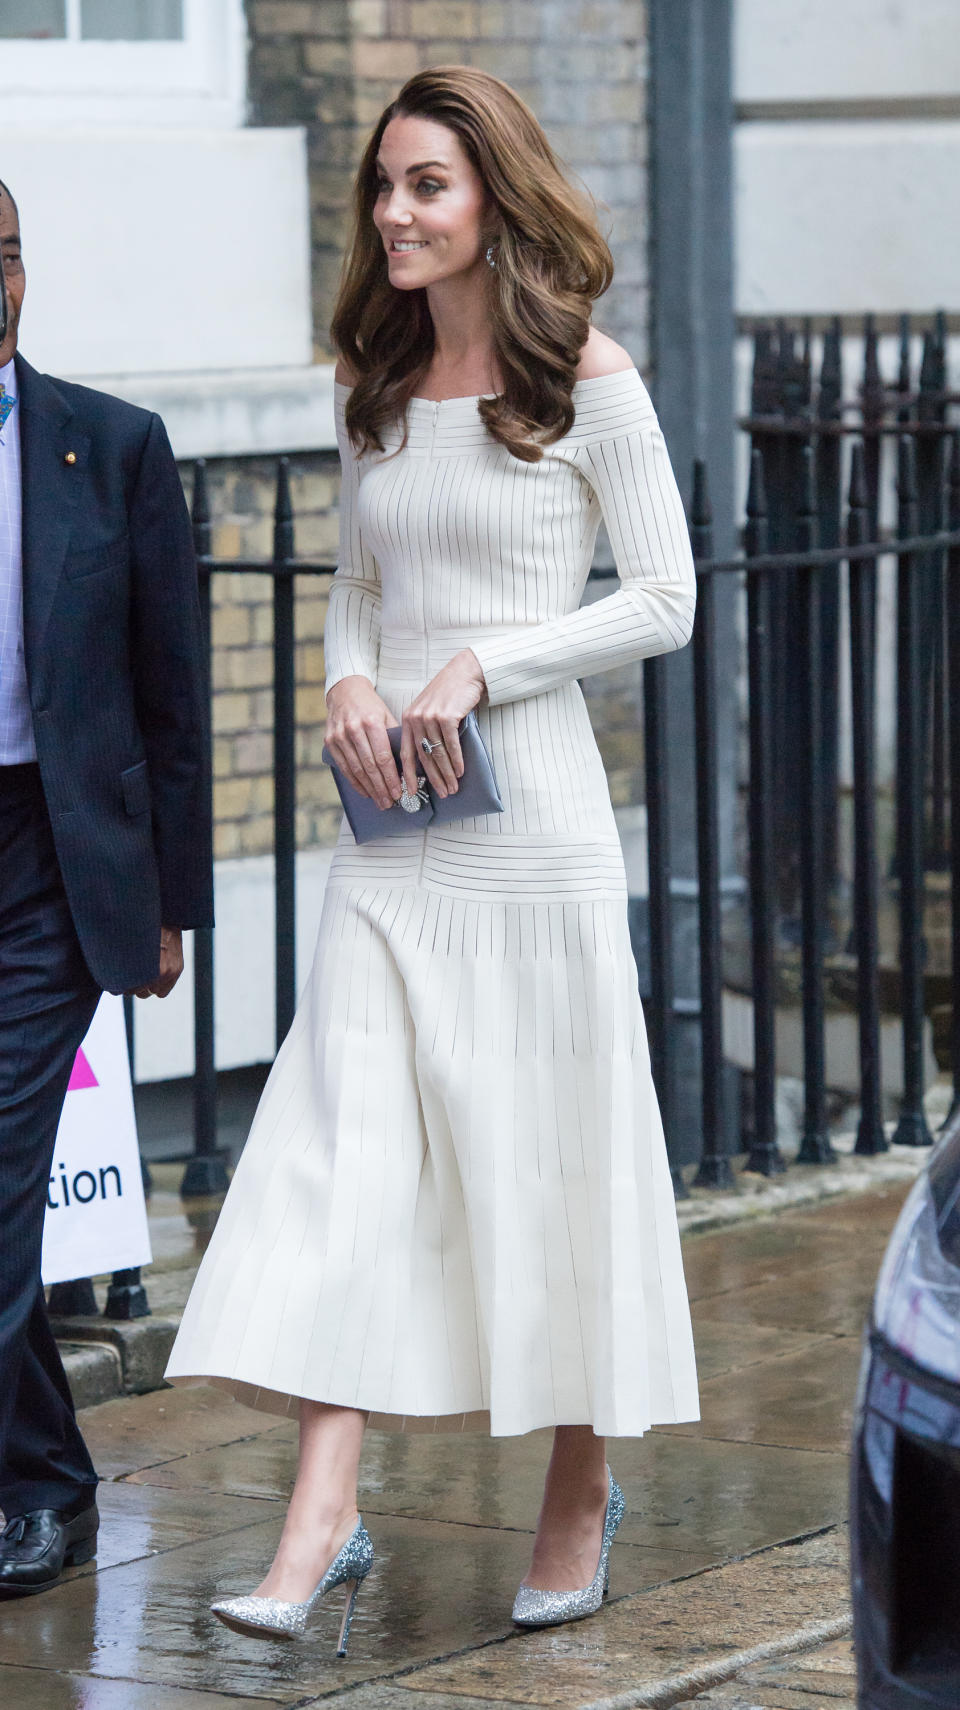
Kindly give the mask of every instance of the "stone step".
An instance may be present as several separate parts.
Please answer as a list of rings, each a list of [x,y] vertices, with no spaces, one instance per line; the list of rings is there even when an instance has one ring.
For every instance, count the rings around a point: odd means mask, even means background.
[[[178,1319],[152,1317],[125,1323],[113,1323],[100,1318],[53,1318],[51,1322],[62,1356],[76,1407],[84,1407],[125,1394],[141,1394],[163,1387],[163,1375],[178,1326]]]

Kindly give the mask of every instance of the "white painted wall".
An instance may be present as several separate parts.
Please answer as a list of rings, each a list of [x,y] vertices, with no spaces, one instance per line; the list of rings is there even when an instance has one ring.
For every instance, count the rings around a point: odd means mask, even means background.
[[[28,282],[22,325],[22,350],[37,367],[71,377],[307,365],[312,356],[305,136],[300,128],[161,132],[105,130],[64,135],[51,130],[0,129],[0,173],[19,202]]]
[[[960,121],[753,122],[739,126],[736,144],[736,304],[739,312],[758,315],[908,310],[919,313],[960,306]]]
[[[85,383],[160,414],[164,421],[177,459],[324,450],[336,448],[334,405],[334,367],[333,362],[306,367],[198,371],[190,374],[110,374],[86,376]]]
[[[909,310],[918,313],[960,306],[960,0],[736,0],[735,9],[735,234],[737,310],[752,315]]]
[[[960,9],[956,0],[735,0],[733,54],[736,98],[741,102],[806,101],[953,96],[960,92]]]

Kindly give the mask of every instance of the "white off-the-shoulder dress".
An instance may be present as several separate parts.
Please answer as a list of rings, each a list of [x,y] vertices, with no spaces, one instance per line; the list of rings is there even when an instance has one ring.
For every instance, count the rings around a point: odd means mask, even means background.
[[[602,1435],[641,1435],[651,1424],[697,1418],[697,1384],[675,1209],[628,933],[624,866],[603,769],[577,678],[682,646],[690,635],[696,588],[683,510],[655,413],[636,370],[578,382],[574,427],[535,464],[518,460],[487,435],[474,398],[411,402],[405,448],[398,428],[380,453],[356,457],[342,428],[346,389],[337,394],[343,474],[340,566],[333,581],[326,632],[327,687],[349,673],[368,676],[397,717],[438,669],[467,645],[479,656],[489,696],[478,714],[506,811],[359,847],[344,824],[330,870],[313,968],[270,1078],[182,1321],[166,1377],[220,1382],[249,1405],[292,1412],[302,1397],[369,1410],[372,1424],[410,1430],[485,1429],[506,1435],[557,1424],[591,1424]],[[620,590],[580,609],[601,516],[615,552]]]

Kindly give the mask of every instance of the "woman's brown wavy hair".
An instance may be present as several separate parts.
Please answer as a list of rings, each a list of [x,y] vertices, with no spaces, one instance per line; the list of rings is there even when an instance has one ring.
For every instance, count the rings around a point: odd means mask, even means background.
[[[599,230],[593,204],[570,185],[536,118],[509,86],[483,71],[452,65],[414,74],[382,114],[361,160],[354,191],[355,227],[331,328],[334,347],[357,376],[346,410],[347,429],[357,450],[383,449],[382,429],[405,419],[406,407],[428,369],[433,353],[433,327],[424,290],[401,291],[390,285],[385,248],[373,221],[379,173],[376,164],[384,131],[394,116],[415,116],[441,123],[456,135],[486,188],[495,229],[496,269],[490,274],[497,364],[504,383],[501,395],[479,401],[478,410],[491,436],[524,462],[540,460],[543,447],[569,431],[575,415],[571,396],[578,360],[589,331],[591,302],[609,287],[614,269],[610,251]]]

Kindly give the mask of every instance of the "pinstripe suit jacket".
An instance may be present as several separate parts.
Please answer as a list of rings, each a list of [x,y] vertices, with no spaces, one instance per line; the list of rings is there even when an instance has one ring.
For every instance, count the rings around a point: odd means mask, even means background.
[[[156,977],[161,925],[194,927],[212,924],[212,873],[204,648],[189,518],[169,442],[159,417],[102,393],[41,375],[17,357],[21,420],[24,649],[38,762],[70,910],[92,975],[105,990],[124,991]]]

